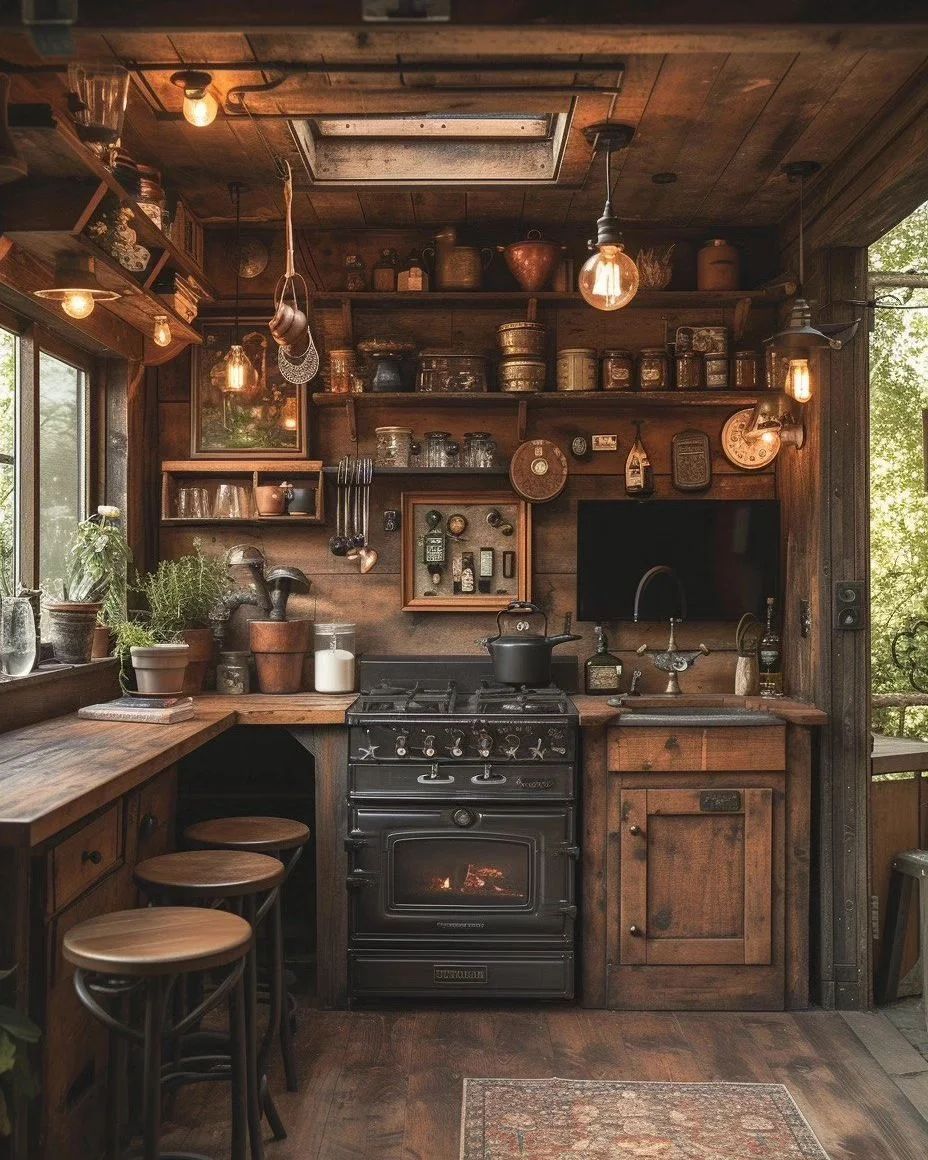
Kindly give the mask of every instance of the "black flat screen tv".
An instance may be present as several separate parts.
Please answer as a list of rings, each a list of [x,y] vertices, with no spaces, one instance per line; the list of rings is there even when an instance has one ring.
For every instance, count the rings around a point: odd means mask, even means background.
[[[647,501],[594,501],[578,502],[577,616],[582,621],[632,621],[635,593],[643,574],[663,564],[675,570],[685,590],[687,620],[738,620],[745,611],[762,617],[767,596],[779,594],[780,558],[780,514],[778,501],[651,500]],[[640,620],[653,621],[681,614],[676,585],[665,575],[657,575],[640,601]]]

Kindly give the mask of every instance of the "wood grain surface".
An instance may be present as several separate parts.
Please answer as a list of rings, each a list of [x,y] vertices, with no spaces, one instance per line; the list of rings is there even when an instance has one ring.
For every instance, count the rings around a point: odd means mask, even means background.
[[[176,901],[185,896],[238,897],[269,890],[283,881],[284,867],[279,859],[264,854],[238,850],[207,849],[182,851],[156,856],[137,864],[134,873],[136,883],[149,894],[174,896]]]

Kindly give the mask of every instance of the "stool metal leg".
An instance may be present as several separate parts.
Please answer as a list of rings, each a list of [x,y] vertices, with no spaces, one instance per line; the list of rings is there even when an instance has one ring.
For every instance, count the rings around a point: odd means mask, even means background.
[[[262,1109],[262,1088],[258,1057],[258,1038],[256,1014],[257,1002],[257,959],[254,943],[246,956],[244,1005],[245,1011],[245,1036],[247,1063],[247,1084],[248,1126],[252,1160],[263,1160]],[[244,917],[254,927],[256,916],[255,898],[250,896],[243,900]]]
[[[290,1013],[287,997],[281,904],[280,893],[272,906],[271,919],[272,979],[271,983],[272,999],[272,1015],[279,1030],[280,1047],[285,1071],[287,1090],[295,1093],[298,1089],[297,1072]]]
[[[229,997],[228,1008],[230,1035],[232,1110],[231,1160],[246,1160],[247,1135],[247,1115],[246,1106],[248,1083],[245,1022],[245,996],[243,975],[240,975]]]
[[[164,979],[158,976],[147,979],[145,993],[143,1067],[143,1160],[159,1160],[161,1123],[161,1076],[163,1028],[165,1019],[164,1002]]]

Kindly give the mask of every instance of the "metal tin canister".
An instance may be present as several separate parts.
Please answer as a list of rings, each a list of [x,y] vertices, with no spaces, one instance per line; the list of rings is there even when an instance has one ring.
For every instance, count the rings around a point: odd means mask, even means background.
[[[712,390],[727,389],[729,385],[729,358],[716,355],[705,355],[705,385],[707,389]]]
[[[624,349],[615,349],[603,351],[601,374],[601,388],[606,391],[623,391],[632,390],[634,386],[634,360],[630,350]]]
[[[758,389],[758,379],[759,371],[758,356],[754,350],[740,350],[735,353],[734,364],[734,384],[737,390],[752,391]]]
[[[595,391],[597,387],[597,355],[595,350],[587,348],[565,348],[557,351],[556,386],[558,391],[575,391],[582,392]]]

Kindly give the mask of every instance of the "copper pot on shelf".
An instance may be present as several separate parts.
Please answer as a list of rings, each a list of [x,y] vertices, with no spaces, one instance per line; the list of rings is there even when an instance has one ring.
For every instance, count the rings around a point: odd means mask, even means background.
[[[561,244],[543,239],[541,232],[535,228],[528,232],[526,239],[509,245],[496,247],[504,256],[507,266],[522,289],[528,292],[542,292],[550,281],[559,262],[564,248]]]
[[[431,256],[434,260],[434,289],[439,290],[479,290],[482,283],[483,272],[488,267],[493,256],[493,251],[487,247],[481,248],[458,244],[456,227],[446,226],[436,235],[434,246],[425,247],[422,252],[423,256]]]

